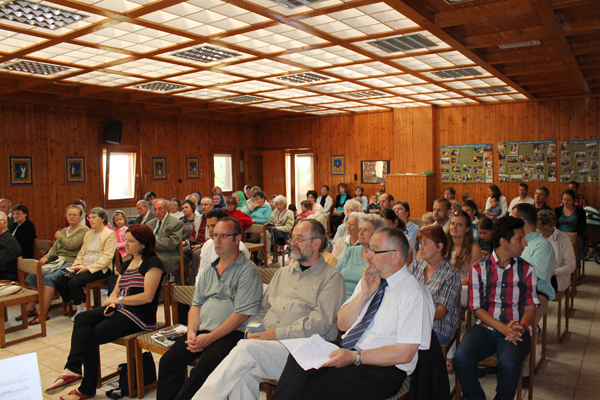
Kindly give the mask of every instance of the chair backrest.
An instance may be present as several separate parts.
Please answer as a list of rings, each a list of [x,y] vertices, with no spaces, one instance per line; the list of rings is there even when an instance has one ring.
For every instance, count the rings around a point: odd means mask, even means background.
[[[577,254],[577,232],[564,232],[569,238],[572,244],[573,248],[575,254]]]
[[[38,252],[38,256],[40,259],[46,254],[47,254],[51,247],[53,246],[54,242],[53,240],[41,239],[34,239],[34,246],[37,252]]]
[[[183,286],[171,285],[169,295],[171,302],[171,306],[173,318],[173,323],[178,325],[179,321],[178,304],[185,304],[191,307],[195,289],[195,286]]]
[[[420,218],[410,218],[410,222],[412,222],[421,228],[424,226],[424,223],[422,219]]]
[[[264,230],[266,230],[266,228],[264,225],[260,224],[253,224],[247,228],[246,231],[248,233],[263,233]]]
[[[272,279],[274,275],[280,268],[258,268],[258,269],[260,273],[264,284],[269,284]]]
[[[25,259],[21,257],[19,257],[17,262],[18,268],[19,271],[24,273],[31,274],[37,274],[37,265],[39,261],[34,259]]]

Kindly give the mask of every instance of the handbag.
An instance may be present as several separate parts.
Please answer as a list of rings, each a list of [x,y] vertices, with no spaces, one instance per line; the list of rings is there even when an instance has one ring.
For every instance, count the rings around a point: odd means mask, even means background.
[[[58,256],[54,261],[50,262],[48,262],[42,266],[42,275],[44,276],[55,271],[59,269],[65,264],[66,260],[64,257],[63,257]]]
[[[0,280],[0,297],[9,296],[19,292],[24,288],[17,282],[15,282],[7,280]]]
[[[119,386],[117,389],[113,389],[106,392],[107,396],[112,399],[118,399],[125,396],[129,397],[130,393],[128,385],[128,380],[127,363],[121,363],[117,369]],[[146,386],[156,382],[157,378],[155,363],[151,352],[144,352],[142,356],[144,376],[144,385]],[[136,368],[135,361],[134,362],[133,370],[134,376],[136,373]]]

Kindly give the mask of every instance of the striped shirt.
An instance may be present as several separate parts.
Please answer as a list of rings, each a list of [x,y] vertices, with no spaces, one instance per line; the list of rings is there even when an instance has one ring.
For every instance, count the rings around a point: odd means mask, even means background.
[[[134,269],[128,269],[121,275],[119,283],[119,290],[120,288],[119,296],[127,297],[127,296],[131,295],[131,289],[135,287],[144,289],[144,276],[139,271],[139,267]],[[128,306],[118,304],[117,311],[125,315],[143,330],[154,330],[157,324],[147,324],[137,315],[129,310],[128,311]]]
[[[486,310],[495,319],[505,324],[513,320],[522,320],[525,306],[540,304],[537,294],[537,278],[534,268],[520,257],[514,257],[504,269],[500,265],[499,260],[494,251],[472,265],[468,277],[469,299],[469,308],[472,313],[478,309]],[[477,323],[493,331],[493,328],[477,319]]]
[[[448,337],[453,337],[456,330],[460,322],[459,301],[459,297],[461,290],[460,276],[457,270],[445,258],[440,266],[436,268],[432,276],[425,282],[424,275],[428,265],[424,259],[417,259],[411,263],[409,270],[420,284],[421,283],[429,292],[433,298],[435,309],[440,305],[447,307],[447,313],[443,319],[434,320],[433,330],[438,333]]]

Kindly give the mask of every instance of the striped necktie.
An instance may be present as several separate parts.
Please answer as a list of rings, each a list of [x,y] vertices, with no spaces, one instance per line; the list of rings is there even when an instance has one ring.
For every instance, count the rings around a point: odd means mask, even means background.
[[[363,318],[347,335],[341,342],[340,347],[347,349],[352,349],[362,336],[370,324],[378,310],[382,301],[385,292],[385,288],[389,285],[385,279],[381,279],[380,286],[377,292],[373,297],[371,302]]]

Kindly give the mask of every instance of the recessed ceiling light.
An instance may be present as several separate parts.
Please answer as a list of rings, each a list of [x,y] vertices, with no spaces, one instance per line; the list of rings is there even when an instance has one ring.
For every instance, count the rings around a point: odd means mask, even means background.
[[[284,6],[287,8],[291,9],[308,5],[324,1],[327,1],[325,0],[271,0],[276,3]]]
[[[192,60],[205,63],[209,63],[225,59],[237,57],[242,54],[238,53],[208,46],[202,46],[195,48],[171,54],[175,56]]]
[[[365,91],[349,93],[344,94],[343,96],[346,96],[358,98],[362,98],[375,97],[386,96],[386,93],[381,92],[373,90],[368,90],[370,91]]]
[[[518,48],[539,45],[542,43],[538,40],[535,40],[531,41],[522,42],[507,44],[498,46],[499,48],[503,49]]]
[[[161,82],[152,82],[145,84],[134,86],[134,88],[158,92],[168,92],[184,88],[187,86],[169,83]]]
[[[510,90],[504,87],[498,87],[494,88],[487,88],[471,89],[470,91],[477,94],[488,94],[499,93],[510,92]]]
[[[432,72],[434,74],[442,78],[459,78],[471,76],[483,75],[481,72],[474,68],[465,68],[461,69],[457,69],[440,71],[436,71]]]
[[[87,16],[78,14],[60,9],[37,4],[24,0],[15,0],[0,6],[0,19],[4,19],[18,22],[43,28],[54,30],[80,20]]]
[[[370,44],[388,53],[393,53],[402,51],[406,51],[439,46],[436,43],[419,34],[411,34],[397,37],[384,39],[368,42]]]
[[[29,73],[39,75],[50,75],[70,69],[67,67],[56,65],[27,61],[20,61],[20,62],[10,64],[1,68],[9,71]]]
[[[314,111],[321,110],[325,109],[321,107],[309,106],[296,106],[298,107],[293,107],[282,109],[292,111],[299,112]]]
[[[332,79],[332,78],[314,73],[301,73],[297,74],[294,74],[281,76],[276,79],[287,81],[296,84],[302,84],[315,82]]]
[[[243,95],[245,96],[239,96],[222,99],[222,101],[225,101],[239,103],[251,103],[266,100],[268,99],[254,96]]]

